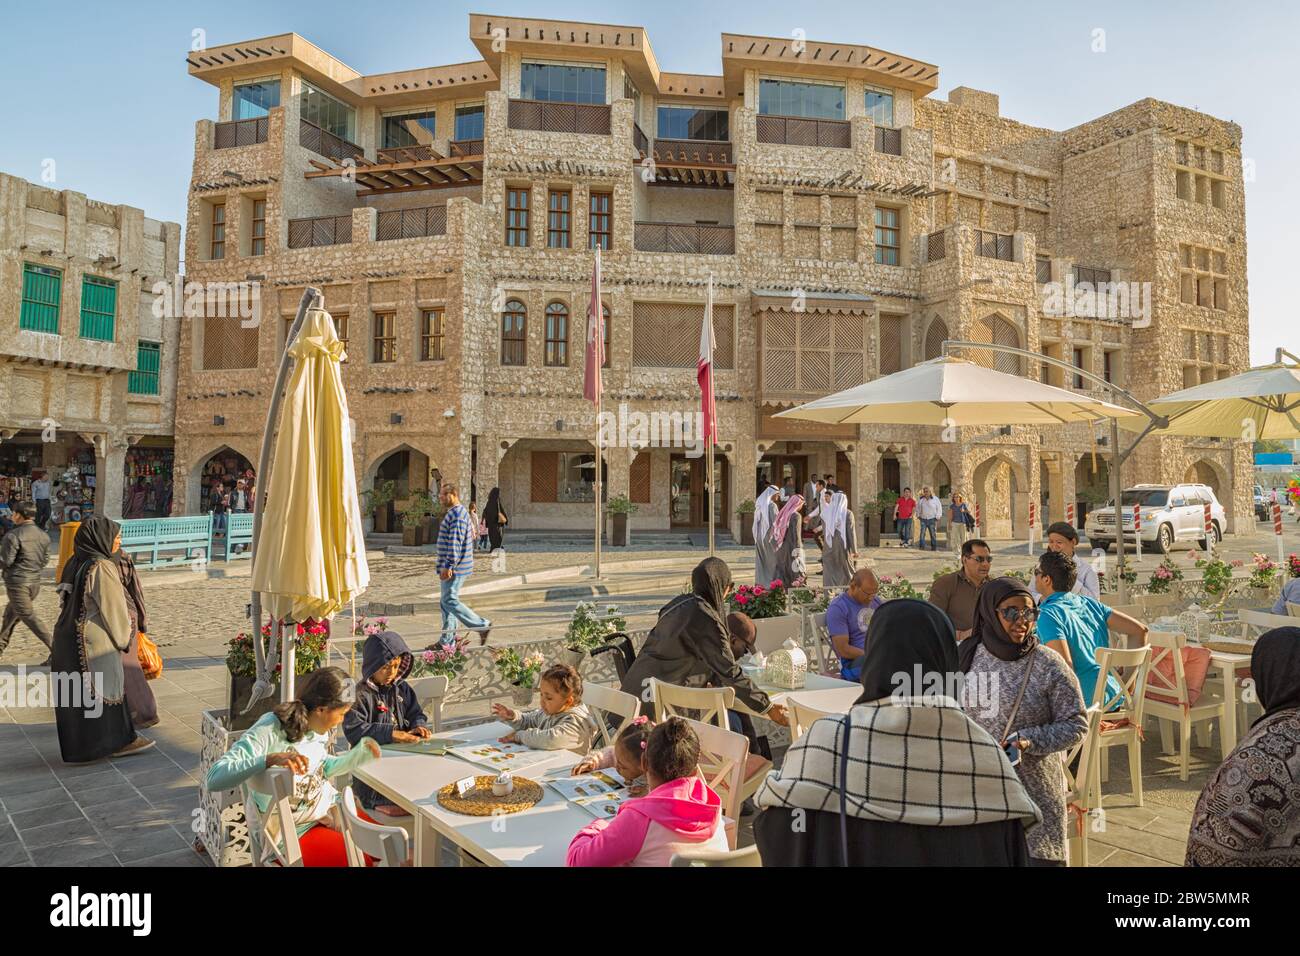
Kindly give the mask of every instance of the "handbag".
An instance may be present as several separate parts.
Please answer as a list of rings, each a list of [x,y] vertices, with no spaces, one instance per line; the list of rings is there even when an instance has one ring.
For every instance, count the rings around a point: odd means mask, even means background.
[[[163,660],[156,644],[143,632],[137,632],[137,658],[147,680],[154,680],[163,673]]]
[[[1037,652],[1042,645],[1036,645],[1030,652],[1025,674],[1009,715],[1004,731],[999,743],[1004,746],[1011,731],[1012,725],[1016,717],[1029,681]]]

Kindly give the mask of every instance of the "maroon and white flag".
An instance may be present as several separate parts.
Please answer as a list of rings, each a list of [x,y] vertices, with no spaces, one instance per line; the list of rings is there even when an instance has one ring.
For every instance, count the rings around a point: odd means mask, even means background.
[[[715,345],[713,330],[713,279],[710,273],[700,341],[700,351],[697,366],[697,379],[701,392],[701,409],[703,428],[703,439],[716,445],[716,407],[714,393],[713,368],[713,357]]]
[[[602,389],[602,376],[601,372],[604,360],[604,342],[603,311],[601,299],[601,266],[600,249],[597,248],[592,274],[591,293],[588,315],[585,356],[584,398],[597,404],[601,401]]]

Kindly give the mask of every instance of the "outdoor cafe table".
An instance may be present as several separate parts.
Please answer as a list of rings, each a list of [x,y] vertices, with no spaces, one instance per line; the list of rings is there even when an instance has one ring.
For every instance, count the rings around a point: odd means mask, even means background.
[[[353,775],[414,817],[415,840],[414,861],[415,866],[437,866],[439,837],[446,838],[483,863],[496,866],[564,866],[567,849],[574,835],[596,819],[545,784],[556,776],[567,777],[581,756],[569,750],[552,751],[553,758],[519,773],[542,784],[543,798],[530,809],[501,816],[479,817],[453,813],[437,803],[437,790],[466,776],[494,774],[488,767],[470,763],[452,755],[436,756],[385,750],[381,758],[353,771]],[[513,729],[507,724],[494,721],[451,731],[439,731],[435,736],[469,744],[495,742]]]
[[[862,692],[862,684],[809,672],[805,677],[805,687],[797,689],[782,688],[762,680],[756,681],[756,686],[768,695],[773,703],[785,704],[790,696],[796,696],[801,704],[829,713],[846,713]],[[755,714],[737,698],[734,705],[735,710]]]

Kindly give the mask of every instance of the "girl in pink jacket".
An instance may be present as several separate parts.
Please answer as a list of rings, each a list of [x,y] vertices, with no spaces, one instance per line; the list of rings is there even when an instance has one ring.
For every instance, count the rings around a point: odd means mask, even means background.
[[[567,866],[668,866],[672,855],[685,846],[725,851],[729,849],[721,812],[721,801],[698,774],[700,747],[698,738],[685,719],[671,718],[656,726],[643,744],[642,764],[650,790],[647,796],[625,801],[612,821],[599,820],[579,832],[571,842],[566,861]]]

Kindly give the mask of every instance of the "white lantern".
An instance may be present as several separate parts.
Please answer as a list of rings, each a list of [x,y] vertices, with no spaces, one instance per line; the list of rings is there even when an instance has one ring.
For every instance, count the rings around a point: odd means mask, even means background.
[[[1179,624],[1188,641],[1194,643],[1200,643],[1210,637],[1210,627],[1212,620],[1209,614],[1194,603],[1178,616]]]
[[[799,689],[804,687],[807,670],[807,656],[793,639],[787,639],[780,648],[767,657],[767,678],[772,685],[787,689]]]

